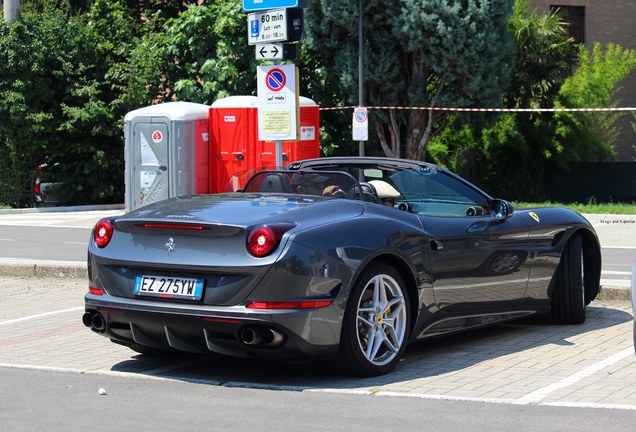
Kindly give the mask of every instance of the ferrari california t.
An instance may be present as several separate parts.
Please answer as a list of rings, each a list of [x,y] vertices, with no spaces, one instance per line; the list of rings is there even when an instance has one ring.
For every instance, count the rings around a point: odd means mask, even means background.
[[[599,293],[601,258],[599,243],[593,227],[579,213],[563,208],[514,209],[506,200],[496,199],[451,172],[429,163],[385,158],[347,157],[316,159],[290,163],[285,170],[256,172],[240,189],[222,194],[182,196],[143,207],[120,217],[100,220],[93,230],[88,253],[89,290],[85,297],[84,324],[99,334],[143,354],[160,355],[176,351],[267,358],[318,358],[327,360],[343,372],[367,377],[391,372],[403,355],[407,343],[543,313],[557,324],[579,324],[585,321],[586,307]]]

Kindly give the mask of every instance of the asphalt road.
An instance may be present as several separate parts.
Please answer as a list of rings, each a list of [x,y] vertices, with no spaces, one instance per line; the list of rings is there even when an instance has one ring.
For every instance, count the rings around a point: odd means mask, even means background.
[[[55,372],[0,368],[0,427],[6,431],[128,431],[132,430],[165,431],[191,430],[196,431],[258,432],[303,431],[337,432],[370,431],[433,431],[456,432],[477,431],[500,432],[533,432],[538,431],[567,432],[633,431],[635,413],[627,410],[605,410],[570,407],[515,405],[478,402],[360,395],[323,392],[304,392],[218,386],[166,380],[141,380],[128,377],[102,376]],[[107,395],[98,395],[97,388],[106,388]],[[3,397],[7,390],[11,392],[11,397]]]

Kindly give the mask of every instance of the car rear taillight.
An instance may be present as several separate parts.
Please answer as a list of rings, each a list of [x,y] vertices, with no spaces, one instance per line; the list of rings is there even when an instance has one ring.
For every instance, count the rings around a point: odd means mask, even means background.
[[[278,302],[255,302],[249,303],[246,307],[250,309],[282,309],[286,310],[291,309],[312,309],[323,308],[331,305],[334,302],[331,300],[312,300],[310,301],[300,301]]]
[[[101,219],[96,225],[93,231],[93,237],[96,245],[101,248],[107,246],[111,239],[114,231],[114,226],[112,220],[108,219]]]
[[[101,289],[93,287],[89,287],[89,293],[95,295],[100,295],[98,296],[104,295],[104,291]]]
[[[169,230],[196,231],[207,231],[211,230],[211,227],[204,226],[200,225],[187,224],[175,223],[141,223],[135,225],[136,228],[151,229],[164,230],[162,229]]]
[[[279,223],[281,224],[263,225],[259,226],[251,230],[247,239],[247,248],[249,253],[257,258],[261,258],[267,256],[273,252],[278,246],[284,233],[295,227],[296,225],[292,223]]]

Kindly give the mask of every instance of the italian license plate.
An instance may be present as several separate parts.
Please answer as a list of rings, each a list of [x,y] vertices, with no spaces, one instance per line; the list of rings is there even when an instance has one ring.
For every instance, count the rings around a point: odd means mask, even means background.
[[[140,296],[146,296],[193,300],[197,300],[201,299],[203,290],[203,279],[173,277],[144,275],[137,275],[134,290],[134,294]]]

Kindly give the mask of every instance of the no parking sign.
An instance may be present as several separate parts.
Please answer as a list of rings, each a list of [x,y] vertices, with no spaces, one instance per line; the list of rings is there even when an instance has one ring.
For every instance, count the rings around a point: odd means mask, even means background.
[[[356,107],[353,114],[352,129],[352,135],[354,141],[368,141],[368,113],[367,108],[363,107]]]
[[[259,140],[266,141],[294,141],[298,139],[299,119],[299,107],[297,87],[297,69],[292,63],[287,65],[267,66],[258,66],[257,71],[258,121],[258,130]]]

